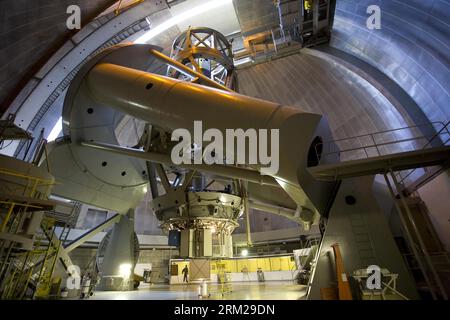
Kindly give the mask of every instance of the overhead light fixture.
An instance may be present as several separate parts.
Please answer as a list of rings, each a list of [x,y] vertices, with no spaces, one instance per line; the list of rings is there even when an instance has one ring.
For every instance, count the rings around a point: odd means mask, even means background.
[[[248,250],[247,249],[243,249],[241,252],[241,256],[246,257],[248,254]]]
[[[177,15],[158,25],[150,30],[134,41],[134,43],[141,44],[146,43],[153,38],[158,35],[180,23],[198,15],[205,13],[211,10],[216,9],[232,2],[232,0],[212,0],[207,2],[183,12],[183,13]]]

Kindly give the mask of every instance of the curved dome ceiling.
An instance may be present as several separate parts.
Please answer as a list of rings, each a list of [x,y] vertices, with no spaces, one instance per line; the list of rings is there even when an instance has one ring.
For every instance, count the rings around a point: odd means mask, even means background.
[[[450,2],[446,0],[379,0],[372,3],[379,5],[381,9],[381,30],[370,30],[365,27],[367,16],[367,2],[355,0],[338,0],[331,42],[331,46],[351,54],[370,64],[380,70],[403,88],[421,108],[429,121],[444,121],[450,119]]]
[[[78,32],[67,30],[65,24],[67,17],[67,3],[48,0],[38,2],[7,0],[0,2],[0,44],[0,55],[3,61],[0,79],[0,106],[4,117],[9,113],[22,112],[27,115],[16,121],[32,132],[37,133],[43,128],[53,127],[59,117],[65,88],[70,80],[70,72],[74,72],[90,55],[103,48],[122,41],[133,41],[150,29],[155,29],[175,16],[182,15],[194,9],[204,8],[208,2],[196,0],[178,0],[166,1],[148,0],[140,2],[122,1],[121,10],[115,14],[119,2],[108,0],[79,0],[70,2],[81,7],[83,28]],[[375,1],[382,9],[382,30],[370,30],[365,27],[367,4],[354,0],[336,0],[336,10],[330,45],[345,52],[375,68],[392,80],[406,93],[413,103],[403,103],[404,110],[397,110],[415,123],[427,121],[447,121],[450,114],[450,74],[449,70],[450,34],[450,5],[449,1],[433,0],[428,1],[384,0]],[[228,7],[222,6],[199,15],[195,14],[172,25],[149,41],[167,49],[175,36],[184,28],[198,22],[221,29],[226,33],[239,33],[247,35],[273,27],[277,22],[276,10],[271,1],[259,0],[214,0],[227,2]],[[69,58],[69,53],[79,50],[77,63],[69,64],[63,58]],[[30,97],[34,98],[31,107],[28,102]],[[241,46],[237,40],[234,45]],[[386,118],[387,123],[394,121]]]
[[[450,25],[450,2],[441,0],[374,0],[382,9],[382,30],[369,30],[365,27],[367,3],[355,0],[336,0],[336,11],[330,46],[354,57],[352,69],[331,54],[326,59],[308,50],[286,57],[248,67],[238,71],[239,89],[241,93],[298,107],[308,111],[326,114],[336,138],[340,138],[421,123],[425,120],[448,121],[450,114]],[[0,2],[0,55],[2,62],[0,80],[0,107],[4,117],[11,112],[19,114],[17,122],[37,135],[44,128],[52,128],[60,116],[66,88],[79,67],[93,54],[104,48],[123,41],[134,41],[147,32],[204,2],[199,0],[171,1],[147,0],[122,9],[117,16],[114,11],[114,0],[72,0],[69,4],[78,4],[82,10],[83,29],[78,32],[70,31],[65,27],[67,2],[50,0],[32,1],[5,0]],[[187,26],[199,22],[208,27],[223,28],[222,32],[236,36],[234,45],[242,46],[242,37],[271,27],[278,22],[272,0],[229,0],[229,6],[216,9],[215,13],[208,12],[171,25],[148,41],[167,50],[176,36]],[[360,74],[367,72],[366,65],[375,68],[381,75],[399,87],[394,90],[392,84],[376,88]],[[400,103],[396,104],[387,93],[390,89]],[[156,66],[154,72],[165,72]],[[135,1],[122,1],[126,5]],[[402,94],[411,100],[400,98]],[[378,81],[383,85],[389,81]]]
[[[67,29],[66,24],[67,15],[66,11],[69,4],[78,5],[81,10],[82,22],[84,26],[116,1],[110,0],[83,0],[61,1],[47,1],[3,0],[0,4],[0,58],[2,62],[0,76],[0,112],[3,113],[23,87],[46,62],[75,32]]]

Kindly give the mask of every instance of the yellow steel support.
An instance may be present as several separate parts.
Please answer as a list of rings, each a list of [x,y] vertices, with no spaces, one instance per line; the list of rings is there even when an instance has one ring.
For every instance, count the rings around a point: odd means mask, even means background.
[[[32,191],[31,189],[30,197],[33,197],[35,192],[38,185],[38,181],[36,179],[33,184]]]
[[[55,235],[53,231],[49,237],[48,235],[49,244],[47,249],[45,253],[44,260],[38,278],[36,290],[34,296],[36,298],[46,298],[49,294],[51,289],[52,281],[52,276],[56,265],[59,249],[60,248],[59,243],[55,245],[54,241]]]
[[[10,205],[9,209],[4,219],[0,228],[0,232],[4,232],[7,224],[15,207],[17,206],[21,206],[27,208],[33,208],[42,209],[42,207],[33,205],[19,203],[8,201],[0,201],[0,203]]]
[[[47,186],[47,192],[49,188],[56,184],[51,180],[45,179],[32,176],[22,173],[2,168],[0,168],[0,174],[3,174],[21,178],[25,179],[27,182],[27,184],[24,191],[24,196],[26,196],[33,197],[35,192],[38,187],[43,186]],[[30,183],[31,185],[31,191],[29,195],[25,194],[30,187]]]
[[[15,203],[12,203],[5,217],[1,227],[0,232],[3,232],[5,230],[7,223],[9,220],[15,206]]]
[[[24,297],[27,291],[28,285],[34,275],[37,263],[42,262],[42,267],[40,271],[40,279],[44,275],[51,278],[57,259],[57,255],[51,255],[54,245],[53,234],[50,238],[47,233],[48,227],[54,225],[54,219],[44,219],[41,223],[41,228],[42,232],[41,237],[37,238],[33,246],[34,250],[29,251],[25,253],[16,255],[13,259],[9,259],[9,255],[10,249],[4,262],[5,264],[9,261],[11,270],[4,280],[5,285],[0,298],[7,299],[20,299]],[[19,187],[23,189],[23,196],[36,199],[41,198],[43,194],[48,194],[49,190],[55,183],[51,180],[34,176],[8,169],[0,168],[0,175],[6,175],[23,179],[25,183]],[[0,232],[18,232],[13,229],[18,216],[27,212],[28,208],[43,209],[43,207],[30,204],[30,202],[34,200],[30,199],[23,202],[11,201],[0,201],[0,204],[7,206],[8,210],[4,218],[0,227]],[[44,251],[40,246],[45,237],[49,239],[48,246]],[[44,254],[44,260],[40,259]],[[48,259],[50,257],[54,258],[54,260]],[[7,224],[12,220],[9,226]]]
[[[330,246],[333,248],[335,256],[336,271],[337,275],[338,285],[338,296],[339,300],[353,300],[352,295],[348,279],[348,275],[346,274],[342,257],[340,251],[339,245],[337,243]]]

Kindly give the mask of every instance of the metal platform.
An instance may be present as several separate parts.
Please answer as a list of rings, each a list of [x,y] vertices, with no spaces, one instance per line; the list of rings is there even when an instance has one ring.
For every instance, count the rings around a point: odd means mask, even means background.
[[[355,177],[380,174],[392,171],[397,173],[400,183],[405,184],[413,182],[421,177],[417,177],[417,169],[426,167],[437,166],[442,170],[449,167],[450,161],[450,134],[448,128],[450,123],[434,122],[427,124],[390,130],[327,142],[316,145],[316,158],[321,159],[341,159],[341,162],[311,167],[307,169],[317,180],[326,181],[332,181]],[[437,133],[429,137],[419,133],[424,126],[436,128]],[[397,150],[406,150],[401,153]],[[423,176],[427,175],[426,171]]]
[[[400,171],[430,166],[440,165],[444,167],[448,167],[450,160],[450,145],[444,147],[399,153],[358,160],[347,161],[336,164],[328,165],[322,165],[308,168],[308,170],[317,180],[326,181],[331,181],[354,177],[379,174],[384,173],[390,169],[393,171]]]

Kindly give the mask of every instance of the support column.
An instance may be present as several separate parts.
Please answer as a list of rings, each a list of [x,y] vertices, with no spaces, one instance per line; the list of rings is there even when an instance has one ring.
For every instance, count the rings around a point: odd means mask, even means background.
[[[318,256],[316,267],[310,279],[310,286],[307,299],[321,300],[321,288],[337,288],[336,269],[332,245],[338,242],[345,267],[345,272],[351,276],[354,271],[366,268],[371,265],[377,265],[381,268],[386,268],[391,272],[399,275],[397,285],[398,291],[409,299],[419,299],[415,284],[394,240],[387,222],[373,195],[373,177],[348,179],[342,182],[334,203],[330,211],[328,221]]]
[[[109,291],[124,291],[133,289],[133,282],[134,268],[138,258],[135,251],[134,216],[134,209],[130,209],[127,215],[122,216],[119,222],[115,224],[107,243],[103,258],[100,267],[100,272],[101,280],[97,288],[98,290]],[[101,243],[98,249],[101,250]]]

